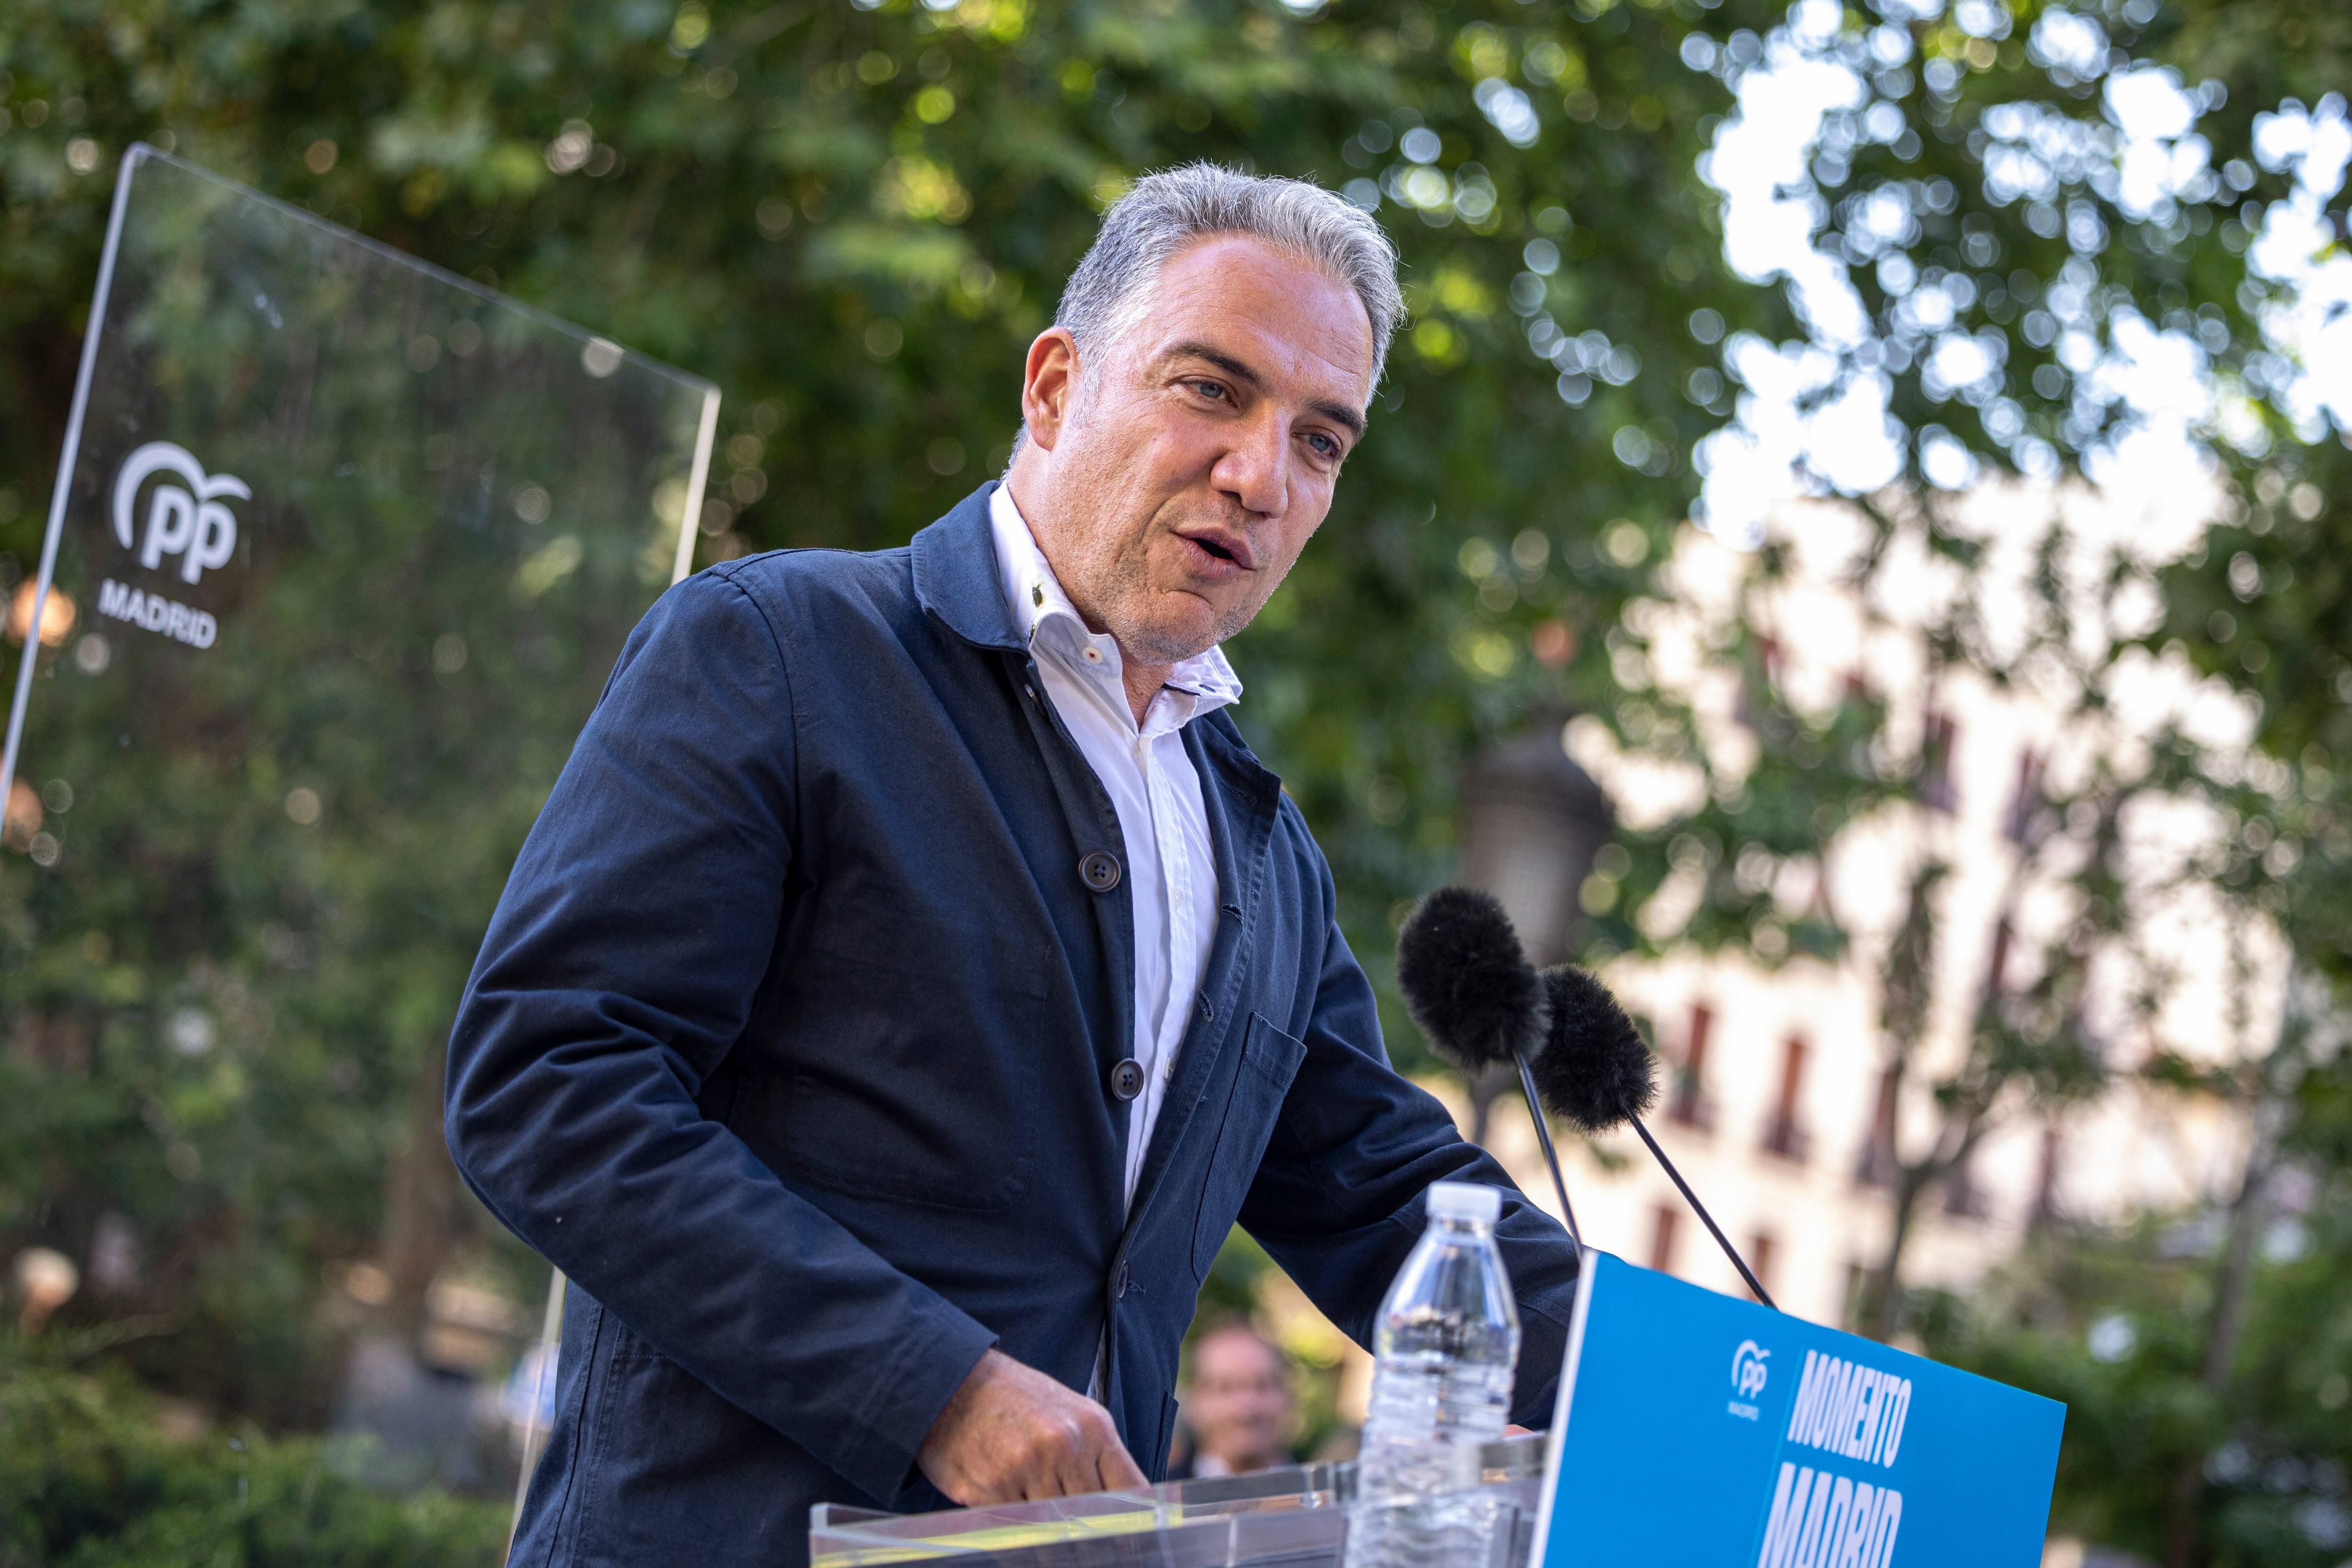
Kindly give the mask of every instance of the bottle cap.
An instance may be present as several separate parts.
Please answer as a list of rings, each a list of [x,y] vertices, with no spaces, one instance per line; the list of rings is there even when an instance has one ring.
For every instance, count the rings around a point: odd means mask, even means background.
[[[1431,1219],[1446,1218],[1465,1219],[1492,1225],[1499,1215],[1501,1194],[1498,1188],[1482,1184],[1438,1182],[1427,1188],[1426,1205]]]

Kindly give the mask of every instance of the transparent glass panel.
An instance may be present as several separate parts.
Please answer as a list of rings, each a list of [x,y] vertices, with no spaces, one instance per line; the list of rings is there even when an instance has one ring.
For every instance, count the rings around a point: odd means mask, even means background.
[[[519,1456],[505,1380],[538,1331],[547,1276],[459,1188],[438,1131],[443,1044],[464,979],[506,874],[630,627],[685,563],[719,399],[712,386],[143,146],[125,158],[41,573],[13,597],[6,847],[0,864],[0,1253],[70,1293],[24,1318],[45,1347],[68,1342],[186,1431],[322,1433],[325,1461],[386,1490],[436,1485],[510,1497]]]
[[[948,1558],[1039,1568],[1251,1568],[1279,1563],[1293,1568],[1339,1568],[1349,1522],[1367,1504],[1358,1499],[1356,1464],[1345,1462],[1277,1468],[1245,1476],[1163,1483],[1144,1492],[1118,1492],[904,1517],[825,1503],[812,1510],[811,1552],[814,1568],[869,1568]],[[1540,1496],[1547,1438],[1539,1434],[1489,1444],[1481,1451],[1477,1490],[1491,1499],[1497,1511],[1494,1562],[1454,1568],[1526,1568]]]

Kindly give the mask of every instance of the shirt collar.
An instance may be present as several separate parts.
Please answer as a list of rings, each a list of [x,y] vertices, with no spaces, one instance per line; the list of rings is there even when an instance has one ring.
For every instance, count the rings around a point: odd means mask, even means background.
[[[990,516],[1003,591],[1016,627],[1033,652],[1044,651],[1077,674],[1118,687],[1121,682],[1121,654],[1112,636],[1090,632],[1074,607],[1012,498],[1009,486],[999,484],[990,496]],[[1237,701],[1244,689],[1223,649],[1213,646],[1202,653],[1173,665],[1159,701],[1175,699],[1175,725]]]

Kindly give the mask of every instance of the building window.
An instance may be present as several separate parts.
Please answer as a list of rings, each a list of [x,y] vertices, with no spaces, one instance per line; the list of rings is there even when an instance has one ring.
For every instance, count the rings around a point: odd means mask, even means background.
[[[1919,802],[1930,808],[1948,813],[1957,811],[1958,804],[1953,763],[1957,744],[1957,724],[1948,715],[1930,714],[1927,721],[1921,752],[1918,794]]]
[[[1870,1125],[1865,1137],[1857,1172],[1858,1182],[1869,1186],[1886,1186],[1895,1179],[1896,1161],[1895,1140],[1897,1082],[1895,1072],[1891,1068],[1881,1071]]]
[[[1861,1262],[1850,1262],[1845,1268],[1843,1300],[1843,1323],[1848,1331],[1863,1332],[1864,1314],[1869,1304],[1873,1269]]]
[[[1758,1281],[1768,1294],[1772,1290],[1776,1245],[1774,1238],[1767,1234],[1758,1233],[1751,1239],[1747,1260]]]
[[[1779,1097],[1763,1141],[1765,1151],[1799,1163],[1807,1158],[1809,1137],[1798,1120],[1808,1048],[1801,1039],[1791,1036],[1785,1043]]]
[[[1672,1273],[1675,1239],[1680,1218],[1679,1210],[1662,1204],[1654,1210],[1654,1225],[1649,1267],[1656,1272]]]
[[[2041,803],[2043,763],[2038,752],[2029,750],[2020,753],[2015,784],[2004,824],[2004,835],[2012,843],[2022,845],[2032,826],[2033,814]]]
[[[1987,1195],[1975,1179],[1972,1156],[1955,1165],[1943,1181],[1943,1208],[1947,1215],[1955,1217],[1979,1219],[1989,1215],[1989,1205]]]
[[[1693,1005],[1685,1045],[1681,1062],[1674,1079],[1667,1115],[1670,1121],[1703,1131],[1712,1128],[1714,1105],[1705,1093],[1705,1073],[1713,1021],[1711,1010],[1702,1004]]]

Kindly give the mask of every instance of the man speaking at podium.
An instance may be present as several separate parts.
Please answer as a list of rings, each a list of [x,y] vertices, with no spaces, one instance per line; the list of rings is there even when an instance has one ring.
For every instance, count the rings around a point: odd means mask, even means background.
[[[1367,1344],[1383,1292],[1420,1233],[1429,1183],[1469,1179],[1507,1189],[1499,1231],[1525,1332],[1511,1418],[1544,1425],[1559,1370],[1577,1267],[1565,1233],[1385,1060],[1371,989],[1339,931],[1331,876],[1298,810],[1253,757],[1227,711],[1243,689],[1218,646],[1249,624],[1321,522],[1366,415],[1402,306],[1392,247],[1371,218],[1319,187],[1196,166],[1149,176],[1112,209],[1024,367],[1023,436],[1009,470],[897,551],[772,552],[706,570],[668,592],[635,630],[515,868],[467,987],[451,1042],[446,1131],[460,1170],[495,1214],[571,1277],[551,1445],[528,1490],[517,1564],[780,1564],[804,1559],[809,1505],[824,1499],[909,1511],[1136,1486],[1166,1464],[1180,1349],[1204,1272],[1236,1218],[1339,1327]]]

